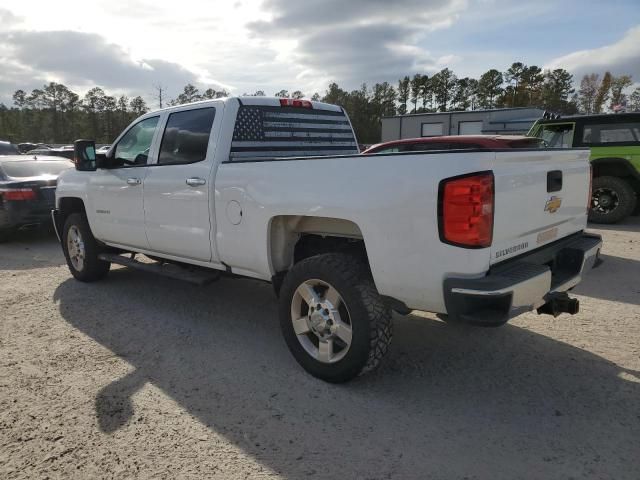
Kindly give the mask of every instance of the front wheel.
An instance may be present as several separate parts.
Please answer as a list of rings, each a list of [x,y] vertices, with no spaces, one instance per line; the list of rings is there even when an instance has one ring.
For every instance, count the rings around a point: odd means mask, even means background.
[[[375,369],[387,351],[392,335],[391,311],[377,292],[369,271],[363,263],[350,255],[342,254],[322,254],[301,261],[290,270],[284,280],[280,293],[280,319],[283,335],[291,352],[301,366],[315,377],[333,383],[343,382]]]
[[[67,218],[63,228],[62,243],[63,251],[70,271],[76,279],[85,282],[90,282],[102,279],[106,276],[110,268],[110,263],[99,259],[100,247],[98,243],[92,234],[86,217],[82,214],[78,213],[73,213]]]
[[[619,222],[634,212],[636,206],[637,200],[635,192],[632,186],[624,179],[617,177],[607,176],[593,178],[591,206],[589,213],[589,221],[602,224],[610,224]]]

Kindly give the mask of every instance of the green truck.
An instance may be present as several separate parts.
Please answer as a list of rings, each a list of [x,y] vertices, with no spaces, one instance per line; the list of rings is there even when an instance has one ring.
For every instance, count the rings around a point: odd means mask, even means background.
[[[640,113],[624,113],[620,114],[585,115],[565,117],[547,118],[536,121],[527,135],[542,139],[546,147],[557,148],[566,148],[587,147],[591,149],[591,160],[593,168],[592,199],[589,220],[595,223],[617,223],[630,215],[638,213],[640,190]]]

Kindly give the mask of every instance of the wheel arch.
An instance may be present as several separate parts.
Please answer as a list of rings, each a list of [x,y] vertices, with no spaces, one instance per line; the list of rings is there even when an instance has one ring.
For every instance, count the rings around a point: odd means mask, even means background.
[[[626,179],[632,186],[637,194],[640,194],[640,172],[632,165],[630,161],[624,158],[616,157],[595,158],[592,162],[593,176],[595,178],[603,176],[613,176]]]
[[[68,216],[74,213],[86,213],[84,202],[82,198],[76,197],[63,197],[58,200],[58,211],[56,216],[54,217],[56,224],[55,226],[58,232],[61,232]]]
[[[292,265],[304,259],[317,254],[333,252],[348,251],[362,255],[368,266],[368,259],[362,231],[356,223],[350,220],[338,218],[301,215],[279,215],[271,218],[268,230],[268,252],[271,271],[275,272],[274,279],[274,286],[277,282],[277,277],[281,278]]]

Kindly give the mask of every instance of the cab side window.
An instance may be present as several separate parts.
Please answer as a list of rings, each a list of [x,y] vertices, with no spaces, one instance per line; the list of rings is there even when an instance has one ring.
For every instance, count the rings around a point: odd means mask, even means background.
[[[158,116],[145,119],[139,122],[129,129],[116,145],[114,156],[116,166],[142,166],[147,164],[149,152],[159,117]]]
[[[158,164],[179,164],[200,162],[206,158],[207,148],[215,114],[215,108],[208,108],[189,110],[171,113],[167,121],[161,144]]]
[[[612,123],[608,124],[597,124],[585,126],[583,134],[582,143],[584,145],[616,144],[635,144],[640,143],[640,123]]]

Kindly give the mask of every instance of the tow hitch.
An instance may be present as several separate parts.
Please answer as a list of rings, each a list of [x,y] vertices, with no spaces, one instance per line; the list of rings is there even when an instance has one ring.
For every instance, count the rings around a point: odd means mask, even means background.
[[[537,314],[547,314],[556,317],[563,313],[568,313],[575,316],[579,311],[579,300],[572,298],[570,298],[566,292],[557,292],[549,295],[549,301],[537,309]]]

